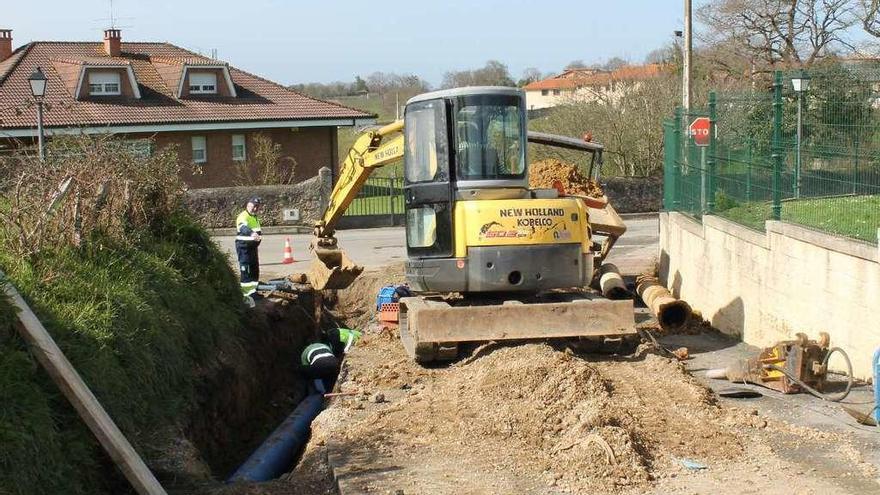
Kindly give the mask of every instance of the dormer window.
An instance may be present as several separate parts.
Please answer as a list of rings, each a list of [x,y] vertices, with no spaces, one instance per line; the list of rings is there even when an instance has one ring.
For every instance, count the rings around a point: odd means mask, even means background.
[[[116,72],[103,72],[89,71],[88,77],[89,89],[89,95],[94,96],[106,96],[121,95],[121,80],[120,73]]]
[[[217,94],[217,77],[216,73],[208,72],[189,72],[189,94]]]

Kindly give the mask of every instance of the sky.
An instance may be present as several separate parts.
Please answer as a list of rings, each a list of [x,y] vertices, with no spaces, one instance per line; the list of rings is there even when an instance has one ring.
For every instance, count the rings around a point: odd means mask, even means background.
[[[244,1],[112,0],[115,24],[122,29],[123,41],[165,41],[208,55],[216,48],[218,57],[237,67],[284,84],[311,82],[350,81],[377,71],[417,74],[437,86],[445,71],[478,68],[493,58],[507,64],[515,80],[530,66],[545,72],[558,72],[572,60],[599,62],[617,56],[638,64],[651,51],[671,41],[673,31],[681,29],[684,3],[680,0],[561,0],[539,1],[509,0],[360,1],[342,0],[248,0]],[[27,2],[5,2],[0,28],[13,29],[13,46],[36,40],[101,41],[103,29],[110,26],[110,0],[31,0]]]

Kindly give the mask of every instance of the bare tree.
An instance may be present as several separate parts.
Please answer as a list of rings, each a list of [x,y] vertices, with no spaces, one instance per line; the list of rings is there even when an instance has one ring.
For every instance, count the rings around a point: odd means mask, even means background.
[[[703,39],[714,45],[727,44],[733,52],[746,56],[755,70],[766,70],[779,65],[790,66],[808,66],[821,59],[840,51],[853,48],[849,40],[849,31],[858,20],[854,8],[854,0],[722,0],[703,6],[698,12],[699,19],[710,28]]]
[[[588,67],[586,63],[581,59],[577,59],[570,62],[563,68],[566,70],[574,69],[587,68]]]
[[[531,67],[524,70],[521,79],[517,83],[518,86],[524,86],[531,83],[541,80],[545,77],[539,69]]]
[[[880,0],[859,0],[859,9],[858,14],[864,30],[869,34],[874,37],[880,38],[880,15]]]
[[[490,60],[481,68],[471,70],[453,71],[449,71],[444,74],[442,86],[446,88],[469,86],[515,86],[515,83],[511,77],[508,69],[506,65],[496,60]]]

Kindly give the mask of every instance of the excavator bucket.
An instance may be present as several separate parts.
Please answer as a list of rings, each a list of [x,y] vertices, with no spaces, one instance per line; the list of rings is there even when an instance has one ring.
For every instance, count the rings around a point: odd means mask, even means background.
[[[314,250],[315,258],[312,263],[309,280],[314,290],[337,289],[346,289],[362,273],[363,267],[356,264],[347,256],[343,250],[336,248],[325,248],[316,246]]]

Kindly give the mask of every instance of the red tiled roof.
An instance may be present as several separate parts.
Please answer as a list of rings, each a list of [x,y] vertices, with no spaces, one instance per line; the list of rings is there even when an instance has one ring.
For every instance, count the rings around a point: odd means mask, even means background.
[[[578,69],[567,70],[561,74],[550,78],[528,84],[523,88],[528,91],[555,89],[574,89],[585,86],[600,86],[607,85],[612,81],[630,81],[647,79],[659,75],[663,67],[657,63],[638,66],[627,66],[611,71],[586,71]]]
[[[371,114],[341,105],[308,97],[278,84],[230,66],[229,70],[238,97],[205,96],[184,98],[175,97],[182,65],[225,65],[225,63],[207,58],[168,43],[123,42],[121,57],[106,56],[101,42],[33,42],[18,48],[10,57],[0,63],[0,130],[34,127],[36,109],[27,102],[33,100],[27,79],[37,66],[42,67],[48,78],[46,101],[52,108],[43,114],[46,127],[171,124],[180,123],[371,118]],[[107,97],[76,100],[70,87],[72,71],[64,68],[83,64],[89,66],[131,66],[143,98]]]

